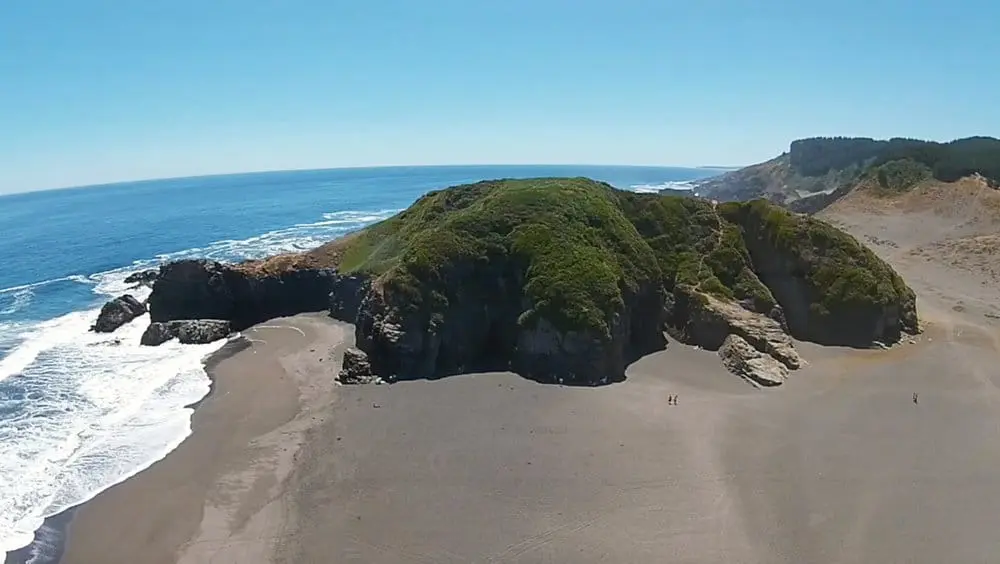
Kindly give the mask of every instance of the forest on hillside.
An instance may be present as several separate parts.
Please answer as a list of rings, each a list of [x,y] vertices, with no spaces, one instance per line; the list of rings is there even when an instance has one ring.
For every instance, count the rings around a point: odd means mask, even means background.
[[[792,143],[789,154],[791,166],[801,175],[812,177],[825,175],[832,170],[841,170],[853,167],[864,168],[879,166],[895,161],[908,160],[925,165],[937,180],[949,182],[977,173],[985,177],[995,186],[1000,186],[1000,140],[990,137],[971,137],[944,143],[902,138],[895,138],[888,140],[876,140],[868,138],[829,137],[798,140]]]

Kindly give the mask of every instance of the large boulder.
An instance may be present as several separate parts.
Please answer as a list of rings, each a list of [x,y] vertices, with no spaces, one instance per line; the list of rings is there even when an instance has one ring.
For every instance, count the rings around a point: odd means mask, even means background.
[[[770,387],[782,384],[788,376],[788,367],[780,362],[770,355],[757,349],[740,336],[735,334],[730,334],[724,341],[718,352],[724,366],[731,372],[743,378],[754,385],[760,387]]]
[[[201,320],[177,320],[165,322],[152,322],[141,337],[140,344],[148,346],[158,346],[176,337],[181,344],[207,344],[227,337],[232,331],[231,323],[227,320],[199,319]]]
[[[757,350],[771,357],[789,369],[798,369],[804,363],[794,347],[793,341],[780,322],[772,317],[747,310],[734,303],[727,302],[711,295],[700,293],[685,287],[677,292],[686,310],[685,317],[687,321],[680,329],[683,341],[694,344],[709,350],[719,350],[730,336],[737,336]]]
[[[136,272],[128,276],[124,279],[124,283],[133,285],[133,287],[152,286],[159,274],[159,270],[154,269],[147,270]]]
[[[366,353],[355,348],[350,348],[344,351],[341,370],[338,375],[338,381],[346,385],[356,385],[363,384],[380,383],[381,379],[373,373]]]
[[[332,270],[317,268],[298,269],[294,268],[268,270],[261,263],[227,264],[204,260],[183,260],[162,265],[149,299],[150,319],[155,322],[189,319],[220,319],[230,321],[234,330],[240,330],[269,319],[301,313],[322,311],[328,309],[334,274]]]
[[[114,331],[138,317],[146,313],[146,306],[131,295],[127,294],[106,302],[100,312],[96,321],[91,329],[96,332],[101,333],[109,333]]]

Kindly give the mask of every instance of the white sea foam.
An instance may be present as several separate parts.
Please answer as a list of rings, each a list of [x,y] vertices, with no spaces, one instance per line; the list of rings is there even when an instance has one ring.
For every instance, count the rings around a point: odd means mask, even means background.
[[[24,288],[0,294],[0,315],[12,315],[24,309],[29,306],[34,295],[33,288]]]
[[[28,290],[53,283],[65,281],[80,281],[84,280],[84,277],[77,275],[71,275],[63,277],[26,284],[14,286],[6,288],[0,289],[0,295],[10,293],[12,293],[24,290]]]
[[[116,332],[114,337],[88,332],[97,309],[69,314],[40,324],[17,336],[23,341],[0,364],[0,377],[9,378],[7,390],[18,390],[0,397],[0,411],[17,414],[13,419],[5,419],[0,426],[0,550],[11,550],[28,544],[45,517],[82,502],[160,459],[189,434],[190,410],[184,408],[202,398],[209,390],[201,359],[223,345],[223,341],[207,345],[185,346],[172,342],[159,347],[140,347],[139,339],[149,317],[144,316]]]
[[[657,184],[636,184],[630,186],[630,190],[641,193],[657,193],[666,190],[693,190],[696,186],[694,182],[690,181],[668,181]]]
[[[204,358],[224,345],[224,340],[206,345],[181,345],[174,341],[155,347],[142,347],[138,341],[149,320],[145,315],[110,335],[89,332],[100,308],[95,307],[38,323],[0,322],[0,434],[0,552],[28,546],[45,518],[85,501],[163,458],[190,434],[191,405],[209,393],[209,381],[203,367]],[[321,221],[276,230],[245,239],[220,241],[200,248],[165,254],[113,270],[84,277],[76,275],[58,279],[89,284],[102,299],[128,292],[143,300],[150,290],[131,286],[123,281],[130,274],[170,260],[205,257],[220,260],[237,260],[311,248],[346,232],[391,215],[395,210],[326,213]],[[31,296],[31,289],[58,281],[52,280],[0,290],[0,294]]]

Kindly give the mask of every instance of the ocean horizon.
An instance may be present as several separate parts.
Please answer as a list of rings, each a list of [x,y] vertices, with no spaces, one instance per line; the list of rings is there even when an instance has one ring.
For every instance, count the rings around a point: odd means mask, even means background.
[[[469,171],[480,169],[528,169],[533,168],[579,170],[616,169],[636,169],[690,171],[704,174],[708,177],[743,168],[745,166],[711,165],[685,166],[630,164],[456,164],[439,165],[398,165],[342,166],[317,168],[267,169],[252,171],[196,173],[183,175],[93,182],[79,184],[51,186],[38,188],[18,189],[7,192],[0,192],[0,197],[24,195],[29,193],[68,191],[97,188],[107,188],[122,185],[136,185],[140,184],[209,179],[219,177],[236,177],[258,175],[275,175],[309,173],[332,173],[344,171],[378,171],[403,170],[407,171],[439,169],[463,169]]]
[[[237,261],[308,249],[395,214],[430,190],[487,179],[551,176],[587,176],[627,190],[655,193],[665,189],[691,189],[694,182],[720,173],[719,169],[636,166],[564,165],[446,166],[352,168],[229,174],[117,183],[0,195],[0,222],[7,236],[0,243],[0,254],[7,268],[0,272],[0,552],[18,551],[21,561],[37,563],[57,561],[62,546],[61,531],[42,528],[46,519],[76,506],[163,458],[190,434],[191,407],[210,391],[202,360],[225,344],[139,346],[139,338],[148,321],[148,314],[109,335],[88,331],[104,301],[128,292],[143,300],[149,289],[131,288],[123,281],[130,274],[173,260],[192,258]]]

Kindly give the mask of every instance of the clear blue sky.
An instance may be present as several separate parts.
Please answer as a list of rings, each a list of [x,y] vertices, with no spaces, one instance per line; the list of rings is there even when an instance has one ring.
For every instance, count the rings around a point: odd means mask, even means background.
[[[1000,1],[632,0],[301,0],[6,0],[0,3],[0,192],[147,178],[258,170],[394,164],[529,163],[658,164],[743,164],[764,160],[784,150],[793,138],[817,135],[907,136],[938,139],[1000,132],[1000,43],[996,37]]]

